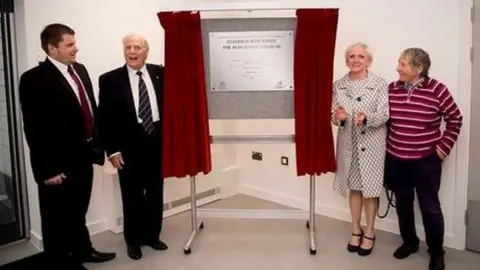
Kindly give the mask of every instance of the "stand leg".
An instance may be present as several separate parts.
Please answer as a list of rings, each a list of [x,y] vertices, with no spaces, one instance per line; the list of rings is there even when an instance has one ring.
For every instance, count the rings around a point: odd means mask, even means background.
[[[199,230],[199,229],[203,229],[204,226],[202,221],[197,222],[197,215],[196,194],[196,181],[195,176],[190,176],[190,182],[191,204],[191,225],[192,231],[188,240],[185,246],[184,247],[184,253],[186,254],[190,254],[191,252],[191,247]]]
[[[315,176],[311,174],[310,179],[310,214],[309,221],[307,224],[307,228],[309,229],[310,243],[310,254],[316,254],[315,233],[315,190],[316,192],[315,183]]]

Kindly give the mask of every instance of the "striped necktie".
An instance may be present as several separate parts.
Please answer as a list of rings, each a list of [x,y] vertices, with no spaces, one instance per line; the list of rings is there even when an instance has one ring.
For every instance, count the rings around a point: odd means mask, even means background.
[[[143,72],[139,71],[136,73],[139,77],[139,86],[138,84],[139,92],[139,101],[138,116],[143,120],[142,124],[146,132],[149,134],[153,131],[154,128],[150,101],[149,96],[146,85],[142,77],[142,73]]]

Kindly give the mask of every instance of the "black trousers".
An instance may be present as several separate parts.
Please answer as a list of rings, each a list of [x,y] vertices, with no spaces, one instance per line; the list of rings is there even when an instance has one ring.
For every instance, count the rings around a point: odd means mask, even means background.
[[[441,182],[442,166],[442,161],[434,151],[433,153],[419,160],[411,161],[406,161],[400,160],[387,153],[386,167],[389,176],[394,185],[393,188],[396,200],[396,207],[399,223],[400,233],[404,243],[411,245],[418,245],[419,241],[415,228],[414,205],[414,196],[416,191],[421,212],[426,237],[426,241],[430,254],[443,254],[444,230],[444,219],[438,194]]]
[[[74,260],[81,261],[92,252],[92,244],[90,240],[89,232],[86,226],[86,216],[90,202],[93,179],[93,165],[86,163],[64,172],[66,176],[62,184],[56,185],[46,185],[42,183],[38,184],[38,189],[44,252],[50,262],[58,262]]]
[[[136,246],[149,243],[158,240],[162,229],[163,217],[163,179],[161,173],[161,135],[160,128],[156,127],[153,132],[149,135],[142,133],[139,137],[132,140],[131,147],[126,151],[122,151],[122,156],[125,163],[119,173],[119,177],[122,197],[124,228],[124,237],[127,245]]]

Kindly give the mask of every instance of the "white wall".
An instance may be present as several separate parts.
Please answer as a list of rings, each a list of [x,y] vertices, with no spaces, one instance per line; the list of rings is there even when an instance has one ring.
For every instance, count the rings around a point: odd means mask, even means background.
[[[449,85],[465,116],[464,127],[456,148],[446,162],[441,193],[446,221],[446,244],[456,248],[464,249],[464,231],[463,216],[465,208],[467,176],[465,172],[468,165],[468,149],[470,82],[470,65],[468,52],[471,44],[471,25],[469,20],[471,0],[389,0],[344,0],[340,1],[324,1],[341,7],[339,21],[335,68],[335,78],[342,76],[346,71],[342,54],[347,44],[358,41],[366,42],[371,46],[374,56],[373,71],[389,80],[396,79],[395,67],[397,58],[401,50],[408,46],[421,46],[431,53],[433,65],[431,74]],[[131,1],[99,0],[56,0],[28,1],[15,1],[20,73],[33,66],[44,56],[40,49],[39,34],[44,25],[54,22],[66,23],[75,29],[79,49],[78,60],[87,65],[95,87],[99,74],[122,64],[121,39],[126,33],[137,32],[146,36],[151,45],[150,62],[163,63],[163,31],[156,16],[160,7],[197,8],[204,6],[215,8],[228,6],[228,1],[210,0],[202,4],[200,0],[180,1],[143,0],[141,5],[134,5]],[[214,174],[200,178],[205,188],[219,184],[225,187],[224,197],[236,192],[236,179],[240,179],[239,191],[285,204],[304,208],[308,207],[308,179],[295,177],[294,145],[214,145]],[[96,180],[88,220],[94,230],[109,228],[110,211],[118,211],[118,184],[110,180],[108,167],[96,169]],[[212,134],[233,133],[293,133],[293,120],[239,120],[226,122],[212,121]],[[317,212],[340,219],[349,220],[347,201],[332,192],[332,174],[318,177],[317,194]],[[254,16],[293,16],[294,10],[270,11],[257,12],[202,12],[202,18],[243,16]],[[38,235],[40,231],[36,188],[33,182],[30,168],[27,163],[32,233]],[[263,7],[293,8],[297,5],[310,5],[321,1],[293,1],[234,1],[231,5]],[[188,183],[186,179],[166,181],[166,198],[181,197],[188,194]],[[397,232],[395,210],[386,219],[377,222],[379,228]],[[265,152],[263,162],[254,162],[249,158],[252,150]],[[280,165],[280,155],[290,156],[290,167],[284,167]]]

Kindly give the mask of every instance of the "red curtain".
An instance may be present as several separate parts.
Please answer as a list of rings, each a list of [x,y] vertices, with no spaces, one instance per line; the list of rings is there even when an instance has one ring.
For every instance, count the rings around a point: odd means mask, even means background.
[[[211,170],[211,158],[208,115],[204,66],[201,31],[201,21],[199,13],[185,12],[161,12],[157,14],[165,33],[165,63],[164,86],[163,129],[163,177],[177,177],[194,176],[201,172],[208,174]]]
[[[319,175],[323,173],[336,171],[333,134],[330,120],[332,96],[334,56],[338,16],[338,9],[310,9],[308,10],[297,10],[297,25],[294,55],[294,101],[297,172],[297,176],[310,175]]]

